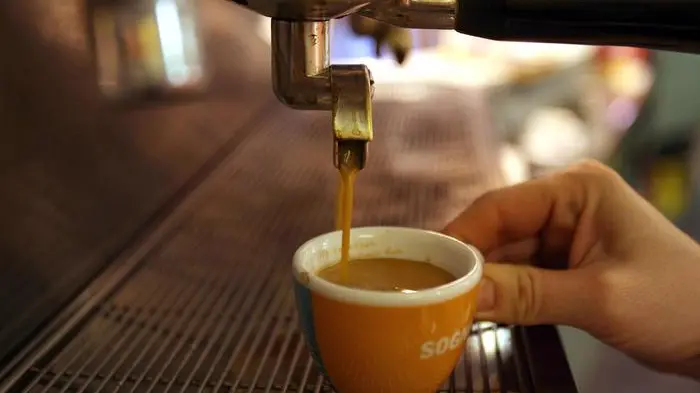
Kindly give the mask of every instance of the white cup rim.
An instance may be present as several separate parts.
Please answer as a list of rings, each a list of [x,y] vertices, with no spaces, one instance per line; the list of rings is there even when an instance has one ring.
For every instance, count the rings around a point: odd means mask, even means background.
[[[399,234],[407,238],[419,236],[440,244],[441,248],[449,248],[451,252],[457,255],[463,255],[464,259],[470,261],[471,266],[465,274],[461,274],[456,280],[441,286],[408,293],[370,290],[346,287],[325,280],[317,276],[317,271],[312,271],[308,266],[311,262],[307,255],[328,246],[329,240],[337,243],[341,233],[337,231],[323,234],[309,240],[299,247],[293,258],[293,273],[296,281],[307,288],[324,296],[341,302],[380,307],[413,307],[441,303],[469,292],[477,286],[482,277],[484,259],[481,253],[474,247],[447,235],[432,231],[413,228],[385,226],[351,228],[351,237],[391,232],[393,234]],[[411,256],[401,256],[402,259],[414,260]],[[338,262],[329,261],[324,267]],[[422,261],[417,256],[415,260]]]

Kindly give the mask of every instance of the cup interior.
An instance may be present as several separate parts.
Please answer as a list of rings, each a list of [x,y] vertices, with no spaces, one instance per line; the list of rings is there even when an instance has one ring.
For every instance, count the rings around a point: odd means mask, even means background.
[[[396,258],[430,263],[445,270],[455,276],[455,280],[442,286],[417,291],[410,293],[377,291],[345,287],[322,279],[317,274],[321,269],[339,263],[342,238],[340,231],[325,234],[310,240],[301,246],[294,255],[293,267],[296,280],[310,289],[328,297],[343,301],[378,306],[416,306],[446,301],[473,289],[481,279],[483,258],[479,251],[473,247],[443,234],[419,229],[394,227],[362,227],[351,229],[350,259],[387,258]]]

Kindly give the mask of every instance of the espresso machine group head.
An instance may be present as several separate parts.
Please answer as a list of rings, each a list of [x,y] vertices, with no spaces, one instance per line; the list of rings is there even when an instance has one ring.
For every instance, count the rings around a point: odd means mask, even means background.
[[[605,45],[624,45],[692,52],[700,52],[700,0],[234,0],[237,4],[271,18],[272,81],[275,94],[281,102],[292,108],[303,110],[330,110],[335,144],[335,165],[362,169],[366,163],[367,143],[372,140],[372,108],[373,80],[365,65],[330,65],[329,47],[331,43],[329,21],[355,14],[397,27],[421,29],[452,29],[465,34],[500,40]],[[207,80],[201,46],[197,14],[197,0],[88,0],[88,23],[101,90],[109,97],[136,102],[187,96],[202,89]]]

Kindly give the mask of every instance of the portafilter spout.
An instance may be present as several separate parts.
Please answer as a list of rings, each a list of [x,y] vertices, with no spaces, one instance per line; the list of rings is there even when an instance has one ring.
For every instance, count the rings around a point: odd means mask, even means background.
[[[334,163],[336,167],[349,166],[359,170],[365,167],[367,155],[367,144],[373,139],[372,120],[372,108],[373,82],[368,68],[363,65],[331,65],[329,52],[330,36],[328,21],[291,21],[272,19],[272,52],[273,88],[279,100],[292,108],[306,110],[330,110],[334,140]]]

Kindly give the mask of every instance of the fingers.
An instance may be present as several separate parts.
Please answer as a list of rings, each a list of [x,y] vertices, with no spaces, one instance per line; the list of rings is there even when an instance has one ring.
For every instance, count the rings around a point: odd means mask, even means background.
[[[579,193],[564,189],[559,185],[547,178],[543,178],[487,193],[478,199],[446,227],[445,232],[461,240],[474,245],[486,254],[508,244],[532,237],[536,237],[552,218],[552,214],[556,211],[555,207],[565,204],[579,211],[583,208],[582,198]]]
[[[532,263],[540,247],[540,240],[537,238],[531,238],[520,241],[504,245],[495,249],[488,254],[484,255],[487,261],[508,261],[512,263]]]
[[[609,178],[611,171],[598,164],[585,163],[570,170],[505,188],[489,192],[480,197],[445,228],[446,233],[479,248],[485,255],[508,244],[531,238],[546,237],[541,239],[546,247],[549,243],[561,248],[568,246],[578,223],[579,218],[585,209],[592,207],[592,196],[603,192],[599,185],[604,183],[601,179]]]
[[[557,267],[579,267],[589,251],[600,239],[601,204],[605,196],[616,194],[622,181],[610,170],[599,164],[587,162],[566,171],[487,193],[477,200],[444,229],[446,233],[476,247],[489,257],[507,257],[509,261],[527,261],[534,258],[543,263],[554,262]],[[599,282],[585,269],[563,270],[542,269],[524,264],[490,264],[486,265],[477,318],[499,322],[517,324],[566,324],[584,329],[596,320],[595,300],[602,292],[595,289]],[[609,217],[616,209],[609,207],[601,217]]]
[[[596,284],[585,271],[577,270],[561,271],[542,269],[525,265],[493,264],[485,264],[484,278],[481,285],[476,315],[477,319],[510,324],[530,325],[547,324],[564,324],[582,328],[588,325],[588,321],[595,320],[595,310],[591,309],[591,299],[595,294]]]

